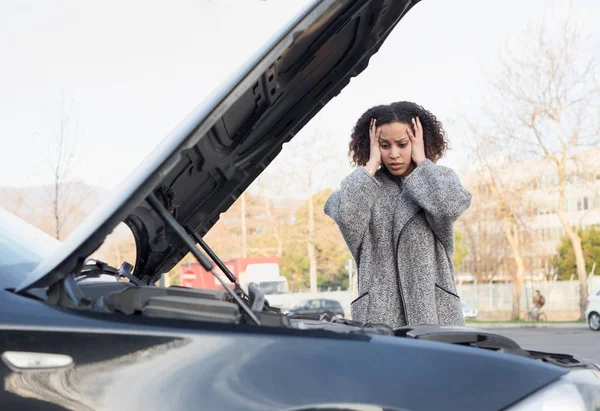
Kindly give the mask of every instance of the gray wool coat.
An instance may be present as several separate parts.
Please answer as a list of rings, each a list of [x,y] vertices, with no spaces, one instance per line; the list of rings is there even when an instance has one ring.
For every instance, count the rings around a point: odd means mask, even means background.
[[[342,181],[340,190],[330,195],[323,209],[337,224],[355,260],[358,270],[358,298],[351,303],[351,312],[353,320],[364,322],[386,324],[394,328],[406,325],[429,324],[443,324],[464,325],[464,320],[459,297],[456,290],[452,257],[454,249],[453,223],[471,204],[471,194],[464,188],[455,172],[426,159],[406,178],[394,177],[383,167],[372,176],[360,166]]]

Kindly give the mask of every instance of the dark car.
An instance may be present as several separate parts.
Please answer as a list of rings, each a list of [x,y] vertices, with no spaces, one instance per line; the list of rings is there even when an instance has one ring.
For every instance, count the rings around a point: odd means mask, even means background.
[[[289,313],[297,317],[304,316],[309,318],[314,317],[319,318],[324,315],[331,317],[344,317],[344,312],[342,306],[337,300],[327,299],[311,299],[300,302],[296,307],[289,310]]]
[[[61,244],[5,212],[0,213],[0,379],[0,409],[5,410],[377,410],[454,410],[543,409],[565,405],[568,410],[597,409],[600,398],[599,367],[572,356],[524,350],[509,338],[466,327],[423,325],[397,329],[336,318],[313,320],[293,317],[271,307],[259,288],[250,286],[246,293],[202,237],[274,158],[291,138],[355,76],[359,75],[399,21],[418,2],[409,0],[313,1],[242,70],[196,110]],[[189,251],[223,283],[225,291],[154,286],[161,276],[181,261]],[[136,242],[136,260],[116,267],[89,258],[121,221],[130,227]],[[222,279],[215,265],[227,276]]]

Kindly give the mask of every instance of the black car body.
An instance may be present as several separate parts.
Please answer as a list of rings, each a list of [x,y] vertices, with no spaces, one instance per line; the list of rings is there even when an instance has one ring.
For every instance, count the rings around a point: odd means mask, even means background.
[[[324,315],[331,317],[344,317],[344,312],[340,303],[336,300],[330,299],[317,298],[313,299],[309,299],[301,302],[296,306],[288,311],[289,313],[298,316],[302,316],[310,318],[313,317],[319,318]]]
[[[233,79],[194,111],[104,203],[60,245],[5,213],[0,214],[0,375],[4,383],[0,396],[0,409],[153,410],[304,410],[327,409],[370,410],[434,410],[541,409],[544,404],[568,403],[571,409],[594,409],[600,400],[598,368],[572,356],[524,351],[511,339],[465,327],[416,326],[393,330],[385,326],[332,318],[310,320],[283,314],[270,306],[256,287],[246,295],[233,281],[224,291],[152,286],[190,250],[206,268],[223,265],[201,238],[296,133],[355,76],[361,72],[397,23],[418,2],[409,0],[325,0],[312,2]],[[118,268],[88,259],[120,221],[125,221],[134,233],[138,252],[134,270],[127,263]],[[212,262],[195,246],[199,244],[211,258]]]

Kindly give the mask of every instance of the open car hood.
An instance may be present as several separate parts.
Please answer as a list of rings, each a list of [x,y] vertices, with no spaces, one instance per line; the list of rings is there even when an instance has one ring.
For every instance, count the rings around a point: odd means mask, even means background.
[[[312,2],[254,56],[247,65],[187,117],[179,127],[154,150],[151,154],[67,239],[61,248],[26,277],[16,291],[48,286],[77,270],[121,221],[125,221],[136,238],[137,260],[133,274],[149,285],[180,261],[188,251],[178,236],[168,228],[145,200],[152,192],[160,199],[182,226],[191,227],[202,237],[240,195],[280,152],[283,144],[291,139],[308,121],[349,83],[351,77],[356,76],[367,67],[370,57],[375,54],[396,24],[419,0],[324,0]]]

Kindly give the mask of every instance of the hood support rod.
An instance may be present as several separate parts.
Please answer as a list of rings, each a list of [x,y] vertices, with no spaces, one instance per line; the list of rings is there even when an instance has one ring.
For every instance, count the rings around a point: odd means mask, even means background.
[[[227,267],[222,261],[203,239],[202,236],[201,238],[189,224],[185,228],[187,232],[202,248],[227,277],[235,286],[235,291],[245,297],[249,299],[249,297],[246,293],[240,286],[237,282],[237,278]]]
[[[202,248],[215,263],[223,272],[232,283],[236,284],[237,280],[235,276],[225,265],[222,261],[213,251],[203,239],[195,232],[191,226],[187,225],[186,230]]]
[[[261,325],[260,321],[253,311],[245,304],[241,297],[234,292],[215,270],[213,263],[199,250],[191,237],[170,213],[166,209],[152,192],[147,198],[148,203],[160,217],[181,239],[205,270],[210,271],[219,281],[225,289],[231,296],[245,313],[251,318],[256,325]]]

